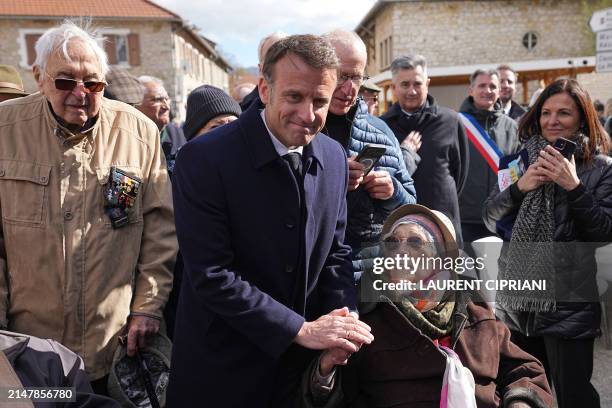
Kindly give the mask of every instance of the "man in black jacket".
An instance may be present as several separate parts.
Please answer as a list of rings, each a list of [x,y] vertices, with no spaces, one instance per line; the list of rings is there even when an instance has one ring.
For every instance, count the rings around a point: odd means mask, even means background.
[[[501,101],[504,113],[518,122],[519,118],[527,111],[512,99],[516,90],[516,83],[519,75],[508,65],[500,65],[497,69],[500,74],[500,83],[501,87],[500,92],[500,101]]]
[[[436,104],[434,98],[428,94],[429,79],[427,75],[427,64],[425,58],[419,55],[401,56],[394,60],[391,66],[392,78],[392,89],[397,101],[382,118],[393,131],[401,145],[403,155],[407,166],[412,175],[417,193],[417,202],[431,209],[441,211],[450,218],[457,232],[457,242],[462,243],[458,198],[467,177],[468,159],[468,150],[465,132],[456,112]]]
[[[474,120],[496,146],[501,157],[519,152],[519,141],[517,135],[517,123],[503,112],[499,99],[500,87],[500,75],[498,71],[478,69],[470,76],[469,96],[465,99],[460,108],[460,112],[467,115]],[[462,231],[464,242],[470,242],[491,235],[485,226],[482,219],[482,211],[483,205],[497,181],[497,172],[493,170],[483,155],[482,149],[476,146],[475,139],[468,135],[469,142],[469,155],[470,159],[466,184],[459,198]]]

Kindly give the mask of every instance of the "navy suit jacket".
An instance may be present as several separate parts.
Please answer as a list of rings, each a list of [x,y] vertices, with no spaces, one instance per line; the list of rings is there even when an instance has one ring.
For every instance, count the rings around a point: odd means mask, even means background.
[[[186,144],[179,153],[173,180],[175,215],[179,243],[185,266],[177,315],[168,401],[171,407],[199,406],[222,407],[268,407],[279,360],[291,345],[303,323],[344,305],[355,309],[356,295],[350,260],[350,248],[343,243],[346,223],[346,196],[348,173],[345,153],[341,145],[321,133],[303,150],[304,174],[303,195],[287,162],[278,155],[255,105],[234,121]],[[301,198],[305,206],[305,217],[300,209]]]

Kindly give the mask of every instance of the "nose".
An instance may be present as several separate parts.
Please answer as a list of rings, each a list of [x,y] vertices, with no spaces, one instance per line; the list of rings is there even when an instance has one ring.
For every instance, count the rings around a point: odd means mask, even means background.
[[[307,103],[302,104],[298,113],[299,118],[302,123],[306,125],[308,125],[312,124],[315,120],[315,116],[313,107],[312,103],[305,102]]]
[[[76,97],[79,98],[84,98],[88,92],[87,91],[83,82],[77,82],[77,84],[71,93]]]

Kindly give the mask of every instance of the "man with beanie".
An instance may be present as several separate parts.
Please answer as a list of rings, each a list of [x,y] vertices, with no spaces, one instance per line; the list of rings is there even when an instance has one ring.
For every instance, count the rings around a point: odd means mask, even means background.
[[[7,100],[29,95],[25,91],[21,77],[14,67],[7,65],[0,65],[0,102]]]
[[[191,92],[188,97],[187,102],[187,112],[186,119],[183,126],[183,130],[185,137],[188,141],[209,131],[237,119],[242,112],[240,105],[222,90],[213,86],[207,85],[202,85]]]

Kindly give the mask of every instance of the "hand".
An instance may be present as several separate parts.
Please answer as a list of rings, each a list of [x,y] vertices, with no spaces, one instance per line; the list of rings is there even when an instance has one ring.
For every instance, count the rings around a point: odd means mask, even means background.
[[[341,348],[350,353],[357,352],[362,344],[370,344],[374,338],[370,332],[371,328],[366,324],[362,322],[349,312],[347,307],[341,309],[337,309],[323,316],[312,322],[305,322],[299,331],[294,341],[298,344],[309,349],[320,350],[336,348]]]
[[[324,377],[328,376],[337,365],[346,365],[349,358],[352,354],[348,352],[341,348],[332,348],[324,351],[321,356],[319,366],[319,374]]]
[[[348,191],[353,191],[358,188],[358,186],[362,183],[364,176],[364,165],[354,160],[356,156],[354,156],[349,158],[348,159],[349,176],[348,187]]]
[[[373,199],[386,200],[392,197],[394,192],[394,187],[392,179],[388,172],[384,171],[371,171],[368,175],[363,178],[363,184],[365,189]]]
[[[517,182],[517,188],[524,194],[529,192],[538,188],[542,185],[546,183],[551,181],[544,173],[537,161],[531,165],[530,165],[525,173],[521,177]]]
[[[512,401],[508,406],[508,408],[531,408],[531,405],[522,401]]]
[[[540,156],[536,163],[540,163],[543,173],[551,180],[567,191],[573,190],[575,188],[581,183],[577,175],[575,161],[573,155],[571,161],[567,159],[557,150],[551,146],[545,146],[547,147],[540,152]]]
[[[160,323],[159,319],[151,317],[139,315],[132,315],[129,320],[128,333],[127,352],[128,356],[134,356],[137,350],[145,346],[146,344],[146,336],[159,332]]]
[[[411,131],[406,138],[402,141],[401,146],[405,148],[414,152],[417,152],[420,148],[422,144],[422,138],[421,134],[417,131]]]

